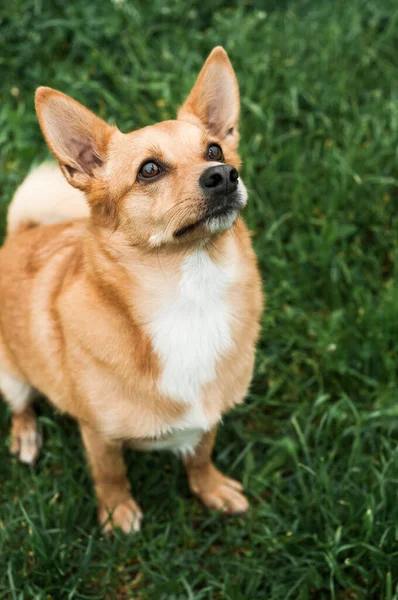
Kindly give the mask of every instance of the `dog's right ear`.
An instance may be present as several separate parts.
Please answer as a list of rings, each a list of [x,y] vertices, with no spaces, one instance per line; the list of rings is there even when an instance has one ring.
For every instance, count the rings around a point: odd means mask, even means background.
[[[239,110],[240,106],[238,83],[232,66],[225,50],[221,47],[217,47],[212,50],[203,67],[194,86],[185,102],[179,110],[177,118],[184,121],[188,121],[202,126],[213,136],[217,137],[232,148],[236,149],[239,140],[238,127]]]
[[[84,191],[88,191],[97,172],[102,166],[106,159],[109,140],[115,128],[108,125],[86,108],[68,96],[62,93],[47,87],[39,87],[36,92],[35,101],[36,110],[42,131],[50,149],[57,159],[66,178],[71,185]]]

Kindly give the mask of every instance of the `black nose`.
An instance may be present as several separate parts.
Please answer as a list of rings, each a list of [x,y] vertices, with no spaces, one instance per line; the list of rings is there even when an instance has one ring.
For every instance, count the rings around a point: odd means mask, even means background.
[[[237,170],[233,167],[229,165],[216,165],[206,169],[200,177],[199,182],[200,185],[207,195],[223,195],[225,196],[237,190],[239,174]]]

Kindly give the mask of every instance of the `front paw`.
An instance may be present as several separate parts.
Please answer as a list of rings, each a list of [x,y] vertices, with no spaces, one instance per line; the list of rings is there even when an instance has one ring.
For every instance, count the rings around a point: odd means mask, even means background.
[[[36,418],[32,410],[27,410],[20,414],[13,416],[11,435],[11,442],[10,453],[21,462],[33,466],[38,458],[42,444],[42,437],[37,427]]]
[[[104,533],[111,533],[115,529],[121,529],[126,534],[132,534],[138,532],[140,529],[143,516],[141,509],[132,498],[129,498],[124,501],[116,505],[113,509],[106,505],[99,508],[99,520],[103,528]]]
[[[247,512],[249,505],[248,501],[243,493],[243,487],[239,482],[225,476],[212,465],[204,469],[198,469],[192,470],[189,477],[190,487],[193,493],[209,508],[221,511],[228,514],[241,514]]]

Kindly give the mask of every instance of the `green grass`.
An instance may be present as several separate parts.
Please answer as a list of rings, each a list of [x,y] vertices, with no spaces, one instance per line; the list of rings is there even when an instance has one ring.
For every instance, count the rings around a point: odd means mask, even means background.
[[[13,192],[32,164],[48,155],[33,112],[33,90],[43,83],[68,93],[125,131],[173,116],[211,47],[224,44],[236,69],[242,92],[241,143],[245,180],[251,193],[245,216],[252,229],[268,298],[252,388],[246,404],[228,416],[217,441],[217,464],[230,474],[243,479],[253,506],[248,518],[226,519],[208,512],[190,497],[180,461],[167,454],[127,455],[135,496],[145,511],[144,529],[136,537],[103,538],[96,522],[93,492],[76,425],[41,402],[39,406],[46,444],[36,470],[29,470],[8,456],[10,414],[2,403],[0,412],[0,599],[218,599],[315,600],[398,599],[398,290],[396,267],[398,258],[398,9],[395,0],[283,1],[170,0],[110,2],[43,0],[17,0],[0,6],[0,161],[1,223]]]

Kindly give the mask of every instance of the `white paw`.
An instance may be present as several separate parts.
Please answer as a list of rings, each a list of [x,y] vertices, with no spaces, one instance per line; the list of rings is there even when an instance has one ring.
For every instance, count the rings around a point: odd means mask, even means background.
[[[42,438],[37,429],[35,424],[30,424],[23,429],[19,429],[19,431],[12,434],[11,449],[11,453],[23,463],[30,465],[34,465],[39,455],[42,444]]]

